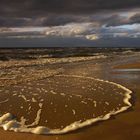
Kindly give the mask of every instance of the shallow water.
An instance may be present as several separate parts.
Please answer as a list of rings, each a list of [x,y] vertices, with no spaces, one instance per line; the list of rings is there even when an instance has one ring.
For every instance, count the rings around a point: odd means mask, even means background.
[[[20,61],[19,60],[13,61],[9,61],[7,64],[1,63],[1,75],[0,80],[1,84],[0,93],[0,109],[1,113],[0,124],[5,130],[10,130],[22,132],[29,132],[39,134],[55,134],[64,133],[86,126],[91,124],[97,121],[109,119],[111,115],[114,115],[127,109],[131,106],[129,100],[131,91],[124,87],[118,84],[102,80],[96,79],[92,77],[85,76],[71,75],[64,75],[65,71],[64,67],[59,67],[54,69],[47,66],[52,61],[39,59],[40,60],[34,60],[33,62],[28,60]],[[53,60],[53,62],[65,63],[69,63],[73,62],[91,60],[96,58],[94,57],[92,58],[90,57],[77,58],[79,59],[71,58],[64,58],[61,60]],[[107,58],[102,56],[101,59]],[[98,60],[100,57],[96,57]],[[4,116],[2,115],[7,114]]]

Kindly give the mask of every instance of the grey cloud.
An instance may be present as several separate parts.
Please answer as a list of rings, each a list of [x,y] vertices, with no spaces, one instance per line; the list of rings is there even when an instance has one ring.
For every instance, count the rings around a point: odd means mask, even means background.
[[[112,15],[114,16],[110,17],[110,21],[109,19],[106,19],[106,23],[104,22],[105,23],[107,27],[114,26],[129,25],[135,24],[139,24],[140,22],[140,14],[138,13],[134,15],[133,15],[128,18],[129,17],[123,17],[119,15]]]
[[[0,0],[0,27],[11,27],[32,26],[58,26],[67,24],[72,23],[96,22],[102,26],[102,25],[111,26],[116,26],[126,24],[132,24],[138,22],[139,24],[138,16],[140,15],[137,15],[128,20],[126,20],[117,13],[124,8],[127,12],[128,11],[133,8],[138,7],[140,7],[140,0],[23,0]]]
[[[47,15],[43,17],[39,17],[25,18],[19,18],[15,17],[11,18],[10,16],[10,18],[6,17],[7,18],[0,17],[0,26],[3,27],[14,27],[31,26],[59,26],[72,23],[78,23],[91,22],[95,22],[95,18],[92,18],[88,16],[84,16],[80,15],[76,16],[72,15],[59,15],[53,14],[55,15],[50,14],[52,15]]]
[[[108,10],[121,9],[125,9],[135,7],[140,7],[140,1],[138,0],[23,0],[0,0],[1,4],[0,5],[0,15],[11,16],[21,16],[28,17],[33,16],[42,15],[50,13],[60,14],[91,14],[97,11]]]
[[[138,13],[136,14],[130,18],[131,23],[140,23],[140,13]]]

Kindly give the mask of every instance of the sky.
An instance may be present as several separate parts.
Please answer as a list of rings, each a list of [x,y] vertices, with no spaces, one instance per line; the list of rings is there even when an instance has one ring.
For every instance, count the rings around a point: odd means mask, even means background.
[[[140,0],[0,0],[0,47],[21,47],[27,46],[46,47],[50,47],[61,46],[59,47],[68,46],[80,46],[111,47],[140,47]]]

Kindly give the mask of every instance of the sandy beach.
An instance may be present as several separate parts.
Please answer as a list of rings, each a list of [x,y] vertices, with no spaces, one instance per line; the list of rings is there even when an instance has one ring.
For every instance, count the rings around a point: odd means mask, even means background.
[[[140,0],[72,0],[1,0],[0,7],[0,140],[140,140]]]
[[[120,65],[113,68],[120,69],[139,69],[140,67],[140,63],[138,62],[134,63],[129,63],[124,65]]]
[[[37,86],[45,90],[46,84],[47,86],[46,90],[55,95],[55,97],[53,100],[52,95],[46,97],[46,96],[40,93],[40,97],[36,97],[32,101],[31,105],[37,108],[32,110],[31,114],[35,114],[37,112],[38,106],[34,105],[36,102],[36,100],[41,104],[44,98],[46,102],[50,104],[55,102],[57,106],[57,112],[58,116],[49,116],[47,119],[46,125],[50,127],[54,128],[63,124],[62,128],[70,123],[74,121],[75,117],[69,117],[74,116],[77,111],[70,112],[70,110],[66,110],[63,114],[61,109],[63,105],[67,105],[70,107],[75,107],[79,111],[77,116],[77,120],[87,117],[87,118],[91,118],[91,114],[93,116],[92,107],[96,113],[94,115],[99,115],[103,104],[94,109],[94,105],[89,103],[91,101],[87,101],[88,104],[88,109],[81,105],[81,101],[80,97],[73,97],[67,93],[73,93],[73,95],[76,95],[82,91],[81,87],[86,88],[86,89],[82,96],[85,102],[83,104],[86,102],[86,98],[90,100],[93,92],[90,88],[94,87],[96,81],[92,81],[84,79],[73,77],[72,79],[72,75],[76,75],[78,77],[92,77],[97,79],[101,79],[120,84],[132,91],[132,97],[130,101],[132,105],[132,107],[125,111],[112,117],[106,121],[101,121],[74,131],[68,133],[63,135],[38,135],[27,133],[17,133],[0,129],[0,139],[5,140],[20,140],[25,139],[30,140],[34,140],[38,139],[43,140],[83,140],[87,139],[92,140],[92,139],[101,140],[101,139],[108,140],[126,140],[133,139],[138,140],[140,135],[140,119],[139,121],[140,113],[140,94],[139,96],[140,88],[139,86],[140,82],[140,55],[136,53],[129,54],[121,55],[113,55],[111,59],[107,57],[102,57],[99,59],[87,58],[89,57],[84,58],[84,57],[72,60],[72,58],[66,61],[62,60],[60,64],[60,58],[58,63],[55,63],[59,60],[55,60],[53,65],[48,63],[48,61],[43,61],[43,66],[35,60],[31,60],[34,67],[28,66],[31,64],[23,63],[22,67],[19,71],[20,64],[13,60],[12,63],[1,62],[1,71],[10,74],[6,76],[1,78],[1,90],[5,91],[8,90],[11,92],[4,93],[8,96],[15,94],[17,94],[13,92],[16,91],[19,97],[21,97],[15,105],[15,101],[18,100],[13,96],[11,100],[8,105],[3,108],[1,104],[1,112],[5,113],[5,110],[14,114],[18,112],[18,116],[23,116],[26,110],[19,112],[18,111],[23,108],[17,108],[22,106],[28,108],[30,107],[22,104],[22,100],[29,100],[18,93],[22,88],[27,98],[28,97],[28,92],[34,92],[35,96],[37,91]],[[101,96],[99,91],[97,89],[94,99],[96,98],[98,103],[102,97],[104,101],[104,99],[109,99],[110,106],[105,108],[105,112],[111,110],[111,107],[115,108],[119,102],[123,106],[122,100],[122,96],[117,96],[117,100],[115,102],[114,98],[116,91],[121,92],[117,88],[115,92],[112,97],[112,88],[116,89],[107,84],[102,86],[101,82],[96,85],[101,84],[101,88],[103,88],[105,97]],[[46,113],[56,107],[52,106],[52,109],[46,107],[46,112],[42,113],[45,118],[39,123],[43,124],[47,116]],[[17,72],[17,76],[14,80],[9,78],[12,74],[12,76]],[[9,105],[13,104],[15,110],[11,110]],[[68,114],[67,115],[65,120],[60,119],[64,116],[64,114]],[[63,103],[61,100],[65,94],[69,96],[64,98]],[[64,75],[71,76],[71,78],[69,79],[63,76]],[[29,117],[28,123],[33,119]],[[22,77],[20,72],[25,73]],[[9,73],[12,68],[13,73]],[[13,87],[13,85],[17,85],[17,88]],[[33,77],[29,76],[33,73]],[[59,98],[59,93],[62,95]],[[8,63],[5,66],[4,63]],[[86,87],[87,84],[90,87]],[[55,94],[57,90],[58,94]],[[85,113],[82,115],[82,111]],[[73,86],[73,81],[75,82]],[[45,71],[49,71],[49,73]],[[5,98],[4,96],[0,96]]]

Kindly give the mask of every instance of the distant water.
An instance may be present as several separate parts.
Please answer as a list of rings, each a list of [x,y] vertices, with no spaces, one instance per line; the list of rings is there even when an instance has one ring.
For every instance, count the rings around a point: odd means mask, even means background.
[[[111,57],[113,55],[123,55],[139,53],[140,52],[140,48],[119,48],[115,47],[109,48],[87,47],[56,47],[38,48],[32,48],[24,47],[20,48],[20,46],[17,50],[16,46],[11,49],[0,49],[0,60],[18,59],[30,59],[47,58],[62,58],[71,57],[90,56],[94,56],[99,58],[101,56],[107,56]]]
[[[15,47],[17,48],[21,48],[25,47],[26,48],[30,47],[32,48],[37,47],[35,48],[42,47],[79,47],[104,47],[102,48],[108,47],[112,48],[125,47],[140,47],[139,44],[140,46],[139,38],[128,38],[124,37],[112,38],[101,38],[97,40],[89,40],[85,38],[73,37],[69,37],[53,36],[48,37],[44,36],[34,36],[28,35],[30,36],[23,35],[19,36],[15,35],[16,36],[8,35],[10,36],[5,35],[7,36],[0,36],[0,48],[7,48],[5,47],[11,48]]]

